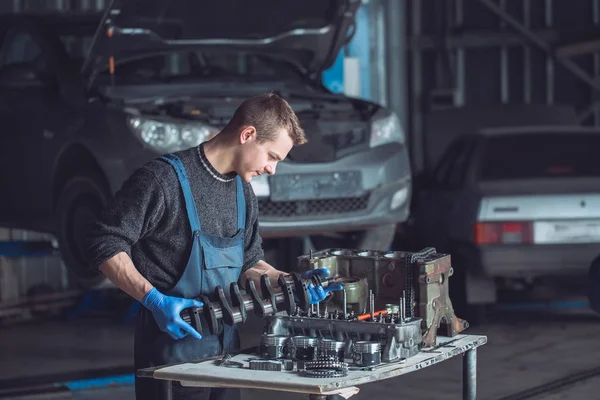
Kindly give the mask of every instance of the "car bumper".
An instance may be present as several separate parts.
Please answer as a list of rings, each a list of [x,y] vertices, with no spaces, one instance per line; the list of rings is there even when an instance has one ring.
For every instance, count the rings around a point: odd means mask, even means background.
[[[386,224],[404,222],[408,218],[412,186],[410,164],[405,146],[394,144],[379,147],[366,152],[349,156],[331,163],[300,164],[282,163],[278,168],[277,175],[300,175],[304,173],[321,173],[325,171],[337,172],[348,171],[360,171],[362,177],[364,196],[352,198],[279,202],[272,201],[267,197],[258,197],[260,212],[259,221],[261,236],[266,237],[281,237],[333,232],[363,230]],[[395,208],[390,206],[395,195]],[[285,212],[280,211],[286,206]]]
[[[598,244],[565,244],[563,245],[505,246],[482,246],[480,250],[482,267],[485,275],[492,277],[521,277],[561,275],[587,273],[591,262],[600,252]]]
[[[260,235],[266,238],[283,237],[345,231],[354,231],[372,228],[386,224],[393,224],[406,221],[409,214],[412,185],[410,165],[406,147],[398,144],[391,144],[377,147],[368,151],[348,156],[330,163],[314,163],[300,164],[281,162],[278,167],[276,175],[300,175],[304,173],[321,173],[325,171],[360,171],[365,192],[364,198],[346,199],[336,199],[332,202],[316,200],[322,208],[315,216],[295,211],[289,216],[269,216],[262,212],[265,204],[275,207],[280,207],[282,202],[273,202],[267,197],[262,197],[257,193],[260,209],[259,219]],[[131,173],[145,163],[159,156],[149,149],[131,146],[128,157],[116,156],[103,158],[102,166],[106,173],[114,194]],[[394,195],[405,198],[392,210],[390,206]],[[292,204],[299,209],[306,208],[306,201]],[[323,208],[327,210],[331,208],[332,212],[321,212]]]

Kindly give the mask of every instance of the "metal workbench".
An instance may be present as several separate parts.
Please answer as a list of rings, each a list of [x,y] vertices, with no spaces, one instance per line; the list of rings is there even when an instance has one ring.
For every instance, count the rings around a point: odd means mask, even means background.
[[[229,368],[217,365],[217,360],[212,360],[141,369],[137,371],[137,376],[152,379],[166,380],[170,383],[178,381],[185,386],[244,388],[303,393],[309,395],[311,400],[322,400],[334,395],[343,394],[346,398],[359,392],[358,385],[374,382],[407,374],[433,365],[459,355],[463,355],[462,377],[463,381],[463,400],[476,400],[476,348],[487,343],[487,337],[479,335],[458,335],[452,338],[439,337],[436,347],[425,348],[417,355],[401,362],[382,364],[371,371],[348,371],[347,377],[337,378],[313,378],[305,377],[296,370],[279,372],[250,370],[249,368]],[[256,359],[257,355],[241,353],[230,359],[242,363],[247,367],[249,359]],[[166,399],[170,400],[170,393],[166,393]]]

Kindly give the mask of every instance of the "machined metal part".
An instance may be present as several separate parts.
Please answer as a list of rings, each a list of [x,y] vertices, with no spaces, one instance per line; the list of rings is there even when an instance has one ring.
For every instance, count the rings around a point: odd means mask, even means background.
[[[261,344],[268,346],[279,346],[284,347],[288,340],[287,336],[271,334],[263,334],[261,337]]]
[[[305,348],[312,347],[316,347],[318,344],[318,339],[313,337],[305,336],[293,336],[291,339],[292,346]]]
[[[424,342],[428,347],[436,344],[438,328],[444,336],[453,337],[468,328],[468,322],[456,316],[449,295],[449,279],[453,274],[450,255],[437,254],[434,248],[428,248],[417,253],[413,253],[410,260],[416,272],[418,284],[415,291],[416,295],[415,313],[423,319]]]
[[[323,339],[319,340],[318,345],[319,350],[336,351],[343,349],[345,345],[345,341],[339,341],[331,339]]]
[[[285,310],[290,316],[299,311],[306,311],[315,306],[309,304],[308,283],[325,287],[332,283],[344,282],[345,278],[332,278],[325,280],[321,280],[317,277],[306,280],[301,278],[299,274],[295,272],[289,275],[281,274],[278,279],[279,289],[273,287],[269,278],[265,273],[260,279],[262,296],[257,289],[254,281],[249,278],[246,282],[246,291],[241,290],[236,282],[231,283],[229,297],[221,286],[216,287],[214,295],[210,297],[205,295],[199,296],[198,300],[204,303],[204,307],[190,307],[181,312],[182,319],[191,325],[202,334],[203,330],[203,321],[207,324],[211,334],[220,334],[223,330],[223,324],[231,325],[246,321],[248,312],[254,311],[256,315],[262,318],[275,314],[281,310]]]
[[[343,288],[343,310],[344,319],[347,319],[347,293],[345,288]]]
[[[403,295],[400,297],[399,302],[399,321],[402,322],[404,321],[405,317],[405,293],[403,290]]]
[[[286,345],[288,342],[288,336],[269,334],[263,334],[261,338],[261,343],[260,347],[261,357],[269,359],[280,359],[285,357]]]
[[[347,371],[343,370],[342,371],[338,370],[304,370],[304,374],[306,377],[319,378],[329,378],[346,377],[347,375]]]
[[[387,314],[389,315],[393,314],[392,309],[393,305],[391,304],[385,304],[384,308]]]
[[[319,359],[323,356],[329,357],[329,356],[333,357],[336,361],[344,361],[345,355],[345,351],[346,343],[343,341],[339,341],[332,339],[321,339],[318,344],[318,349]]]
[[[347,370],[348,364],[344,362],[336,361],[322,361],[319,360],[315,361],[305,362],[305,370],[324,369],[343,370]]]
[[[366,278],[344,277],[338,276],[333,278],[339,280],[336,282],[341,284],[344,290],[333,292],[332,300],[328,302],[330,308],[338,309],[343,313],[344,309],[354,311],[357,313],[362,313],[363,309],[368,306],[369,298],[369,287]],[[345,306],[344,308],[344,291],[346,295]]]
[[[355,365],[363,367],[372,367],[381,364],[381,358],[380,353],[354,353],[354,361]]]
[[[369,311],[383,309],[385,304],[395,303],[400,299],[398,321],[410,321],[418,317],[422,322],[423,343],[428,347],[436,344],[438,332],[445,336],[453,337],[468,328],[468,322],[456,316],[449,295],[449,284],[453,271],[450,255],[437,253],[435,248],[429,247],[418,252],[396,251],[375,251],[355,249],[326,249],[298,258],[298,267],[300,271],[323,267],[327,267],[332,272],[330,276],[357,280],[365,280],[368,288],[364,296],[369,302]],[[339,293],[328,306],[332,309],[343,307],[343,294]],[[367,307],[366,302],[356,309],[358,314],[365,314]],[[375,307],[371,307],[372,299],[368,291],[373,291]],[[350,303],[350,291],[348,291],[348,303]]]
[[[298,371],[302,371],[304,370],[304,366],[306,362],[306,361],[301,360],[297,360],[296,363],[297,369]]]
[[[304,372],[305,376],[318,378],[329,377],[343,377],[347,375],[348,368],[348,364],[337,360],[333,357],[325,356],[319,356],[317,360],[313,361],[304,362]]]
[[[407,315],[406,310],[407,306],[406,308],[407,301],[406,292],[407,291],[403,290],[402,295],[402,306],[401,310],[402,314],[401,317],[403,321],[405,319]]]
[[[292,371],[294,368],[294,361],[289,359],[283,359],[285,360],[281,360],[283,367],[286,371]]]
[[[362,367],[370,367],[378,365],[381,363],[381,354],[380,352],[381,346],[379,342],[369,341],[360,341],[355,343],[354,348],[353,357],[355,365]]]
[[[354,352],[365,353],[373,354],[381,351],[381,345],[379,342],[371,341],[359,341],[354,344]]]
[[[309,336],[315,338],[333,339],[345,342],[346,346],[345,353],[350,354],[349,350],[356,341],[379,341],[381,346],[381,355],[382,361],[387,362],[397,361],[404,358],[409,358],[417,354],[422,347],[421,320],[417,318],[407,319],[403,324],[389,323],[366,322],[347,320],[340,320],[293,316],[278,315],[266,317],[266,332],[273,334],[292,336]]]
[[[314,337],[306,336],[292,336],[289,341],[290,351],[292,358],[296,360],[307,361],[314,360],[317,356],[318,339]]]
[[[267,360],[250,360],[249,363],[249,368],[253,370],[272,371],[281,371],[283,367],[282,363],[277,361]]]

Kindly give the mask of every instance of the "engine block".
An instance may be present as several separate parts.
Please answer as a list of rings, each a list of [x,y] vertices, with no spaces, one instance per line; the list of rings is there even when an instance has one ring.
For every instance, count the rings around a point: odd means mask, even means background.
[[[443,335],[453,337],[468,328],[468,322],[456,317],[449,295],[449,282],[453,272],[450,255],[437,253],[434,248],[427,248],[417,252],[395,251],[387,252],[352,249],[327,249],[298,257],[298,269],[302,272],[310,269],[325,267],[329,269],[332,277],[340,277],[347,278],[343,285],[346,290],[347,307],[360,314],[365,312],[370,291],[374,296],[375,309],[384,309],[394,305],[404,307],[406,319],[419,320],[422,336],[422,341],[424,346],[435,346],[438,332]],[[329,310],[344,308],[340,292],[336,292],[328,302]]]

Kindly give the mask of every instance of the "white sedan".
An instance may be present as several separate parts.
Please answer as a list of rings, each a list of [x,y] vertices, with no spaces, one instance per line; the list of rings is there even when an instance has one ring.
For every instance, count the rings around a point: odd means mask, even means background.
[[[455,271],[454,284],[457,303],[490,303],[495,301],[494,278],[530,279],[541,276],[585,275],[592,261],[600,252],[600,144],[600,130],[575,126],[524,126],[483,129],[476,133],[459,137],[448,147],[423,190],[415,198],[412,219],[416,241],[423,246],[435,246],[438,251],[451,254]]]

